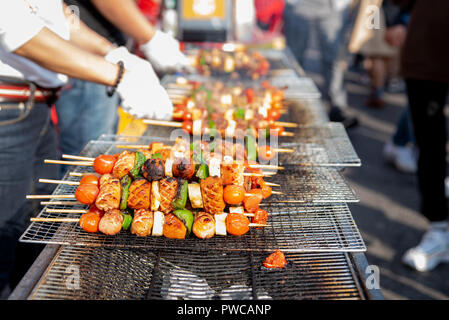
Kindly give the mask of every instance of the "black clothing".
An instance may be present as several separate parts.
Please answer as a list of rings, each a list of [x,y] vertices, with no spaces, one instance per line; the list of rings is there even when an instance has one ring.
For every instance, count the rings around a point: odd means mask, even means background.
[[[113,43],[119,46],[122,46],[126,44],[126,38],[120,30],[118,29],[103,16],[89,0],[64,0],[65,3],[70,6],[71,5],[79,7],[79,15],[81,20],[90,28]]]
[[[449,83],[426,80],[412,79],[406,79],[407,91],[416,144],[419,150],[418,169],[418,180],[421,197],[421,213],[432,222],[442,221],[448,219],[448,204],[445,195],[446,157],[446,119],[444,113],[444,108],[448,92]]]

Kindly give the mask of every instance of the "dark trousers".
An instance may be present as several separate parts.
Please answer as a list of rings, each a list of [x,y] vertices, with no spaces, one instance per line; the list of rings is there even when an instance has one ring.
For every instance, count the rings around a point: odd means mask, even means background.
[[[26,201],[26,194],[51,194],[55,186],[38,183],[39,178],[58,179],[58,166],[44,164],[44,159],[58,159],[57,143],[54,129],[50,121],[50,108],[46,105],[38,102],[26,117],[23,113],[23,109],[11,104],[0,109],[0,243],[0,292],[7,283],[13,287],[29,266],[33,259],[33,251],[40,249],[35,246],[29,245],[18,245],[18,239],[29,224],[29,218],[39,210],[39,201]]]
[[[424,80],[406,79],[407,91],[416,144],[419,150],[418,169],[418,177],[419,189],[421,197],[421,213],[432,222],[442,221],[448,219],[448,206],[445,194],[446,160],[446,144],[447,140],[446,131],[446,119],[444,113],[444,107],[446,102],[448,91],[448,83]]]

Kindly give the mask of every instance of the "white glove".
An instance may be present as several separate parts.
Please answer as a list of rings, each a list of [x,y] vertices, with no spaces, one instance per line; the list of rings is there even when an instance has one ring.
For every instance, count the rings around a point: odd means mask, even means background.
[[[122,100],[122,108],[129,113],[137,118],[146,118],[162,120],[169,120],[172,118],[173,110],[173,105],[166,91],[157,80],[157,83],[145,73],[137,71],[126,71],[117,89],[117,92]]]
[[[149,62],[132,54],[124,47],[120,47],[110,51],[104,58],[111,63],[116,63],[123,61],[126,71],[116,91],[122,99],[122,106],[124,110],[138,118],[147,118],[163,120],[167,120],[171,119],[173,111],[173,106],[166,91],[161,85],[159,80]]]
[[[156,70],[161,72],[180,71],[189,68],[189,60],[180,50],[178,41],[170,35],[157,29],[152,39],[147,43],[141,46],[140,48],[147,58],[152,64]]]
[[[112,63],[116,64],[120,61],[123,61],[125,68],[129,71],[134,71],[138,70],[148,74],[148,76],[154,77],[155,80],[159,81],[157,76],[153,68],[149,62],[135,55],[130,53],[127,48],[122,46],[114,49],[109,52],[105,57],[106,60]]]

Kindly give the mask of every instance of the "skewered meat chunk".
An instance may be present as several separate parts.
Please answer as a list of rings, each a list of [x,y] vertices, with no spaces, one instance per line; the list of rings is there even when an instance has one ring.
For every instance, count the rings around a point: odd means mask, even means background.
[[[215,221],[214,216],[208,213],[203,212],[199,212],[195,217],[192,230],[193,232],[198,238],[203,239],[207,239],[212,238],[215,234]]]
[[[223,184],[224,185],[236,185],[243,186],[244,184],[244,168],[243,164],[234,163],[230,164],[226,164],[224,162],[221,166],[221,176]]]
[[[140,237],[145,237],[151,234],[153,226],[154,221],[154,217],[152,212],[148,210],[144,209],[140,209],[140,210],[135,211],[133,221],[131,227],[131,233],[136,235]]]
[[[110,236],[118,234],[121,231],[123,222],[123,216],[119,210],[115,209],[112,210],[108,211],[107,211],[101,219],[99,225],[99,231],[105,234]]]
[[[183,239],[185,238],[187,229],[183,222],[179,219],[173,214],[170,213],[165,216],[165,223],[163,229],[163,234],[166,238],[173,239]]]
[[[226,205],[223,199],[223,186],[221,178],[215,177],[209,177],[201,181],[201,188],[204,208],[206,212],[213,214],[217,214],[222,213]]]
[[[96,207],[103,211],[108,211],[114,209],[118,209],[120,205],[121,195],[121,189],[120,180],[116,178],[112,177],[112,175],[104,175],[100,180],[100,191],[97,198],[95,203]]]
[[[142,209],[149,209],[150,205],[151,183],[147,181],[147,180],[143,178],[139,178],[132,182],[131,186],[129,188],[128,207],[135,210]]]
[[[134,152],[127,151],[123,151],[119,156],[117,161],[114,166],[112,174],[117,178],[120,179],[126,175],[134,168],[136,156]]]
[[[164,170],[165,172],[164,164],[162,159],[157,158],[155,159],[148,159],[144,164],[142,168],[142,173],[145,178],[150,181],[156,181],[161,180],[164,176]]]
[[[178,182],[175,178],[167,177],[161,180],[160,181],[159,189],[160,197],[160,211],[161,211],[167,214],[168,213],[174,210],[173,205],[172,207],[172,202],[176,196],[178,191]]]
[[[174,160],[173,169],[173,175],[176,177],[184,179],[189,180],[193,177],[195,170],[195,165],[192,160],[193,159],[182,158],[178,158]]]

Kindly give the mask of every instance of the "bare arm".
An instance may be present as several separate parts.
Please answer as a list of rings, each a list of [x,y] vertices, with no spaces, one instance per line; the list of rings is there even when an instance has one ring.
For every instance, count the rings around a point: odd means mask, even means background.
[[[90,0],[100,12],[113,24],[119,29],[140,44],[144,44],[151,40],[155,32],[155,28],[151,25],[141,12],[136,4],[135,0]]]
[[[114,48],[113,44],[103,37],[92,30],[79,19],[66,4],[62,4],[64,5],[64,13],[66,17],[70,30],[70,42],[81,48],[90,52],[97,55],[104,56],[111,50]]]
[[[15,53],[31,60],[43,67],[55,72],[61,73],[71,77],[106,85],[113,85],[116,79],[118,72],[118,66],[107,62],[104,58],[86,51],[61,38],[47,28],[43,28],[36,36],[16,50]]]

